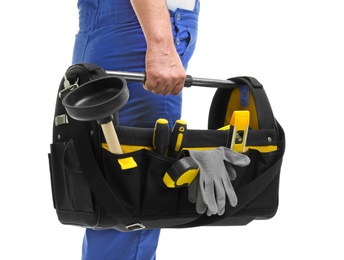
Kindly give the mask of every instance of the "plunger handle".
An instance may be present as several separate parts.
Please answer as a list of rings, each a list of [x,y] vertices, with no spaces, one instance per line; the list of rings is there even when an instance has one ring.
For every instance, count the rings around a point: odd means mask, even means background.
[[[112,121],[110,121],[110,122],[102,124],[101,125],[104,136],[108,146],[111,153],[117,154],[121,154],[123,153],[121,147]]]

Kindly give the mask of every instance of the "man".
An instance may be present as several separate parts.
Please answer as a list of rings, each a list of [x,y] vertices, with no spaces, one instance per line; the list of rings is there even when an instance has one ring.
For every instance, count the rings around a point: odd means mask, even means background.
[[[86,62],[97,64],[107,70],[115,70],[139,72],[146,72],[146,81],[143,87],[139,82],[128,82],[130,96],[128,102],[119,112],[119,121],[121,125],[144,127],[153,127],[157,118],[164,118],[168,120],[171,128],[177,118],[181,118],[182,90],[186,75],[185,70],[194,50],[197,36],[199,5],[199,0],[138,0],[78,0],[79,16],[79,31],[76,36],[73,57],[73,63]],[[154,259],[159,237],[160,230],[146,230],[122,233],[115,230],[107,230],[97,231],[90,229],[86,229],[83,245],[83,260],[122,259],[141,259],[145,260]]]

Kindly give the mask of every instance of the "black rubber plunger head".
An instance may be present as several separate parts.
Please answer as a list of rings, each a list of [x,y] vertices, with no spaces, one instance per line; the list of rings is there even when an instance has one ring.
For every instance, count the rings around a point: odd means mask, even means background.
[[[100,124],[104,124],[110,122],[114,114],[128,102],[129,95],[126,80],[121,77],[109,76],[107,77],[101,78],[87,82],[69,93],[63,98],[62,103],[70,117],[76,120],[83,121],[90,121],[95,120]]]

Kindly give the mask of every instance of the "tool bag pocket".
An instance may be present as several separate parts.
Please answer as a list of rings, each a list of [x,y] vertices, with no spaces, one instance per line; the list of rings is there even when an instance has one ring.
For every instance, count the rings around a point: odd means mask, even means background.
[[[238,196],[240,196],[240,189],[249,185],[264,174],[270,167],[276,163],[281,156],[282,150],[277,150],[273,152],[265,153],[260,152],[257,150],[253,150],[249,149],[245,154],[250,158],[250,164],[245,167],[234,167],[237,173],[237,177],[232,183],[234,189],[239,192]],[[269,186],[267,187],[256,197],[241,209],[240,214],[260,219],[266,219],[270,218],[274,216],[277,210],[278,204],[278,195],[280,166],[275,168],[276,173],[274,173],[277,177],[273,180]]]
[[[159,228],[176,226],[190,222],[200,217],[196,212],[194,204],[188,201],[188,188],[172,189],[167,187],[162,180],[166,170],[177,160],[163,156],[151,151],[144,149],[130,153],[119,155],[113,154],[104,149],[103,152],[103,162],[105,177],[112,191],[129,213],[133,217],[138,220],[148,228]],[[104,211],[103,217],[99,227],[105,227],[113,225],[114,220],[116,216],[111,215]]]
[[[98,206],[97,202],[92,193],[88,183],[80,167],[74,147],[73,141],[69,140],[68,142],[55,143],[50,145],[51,152],[49,156],[52,191],[54,207],[56,209],[59,219],[62,223],[83,226],[94,226],[97,222]]]

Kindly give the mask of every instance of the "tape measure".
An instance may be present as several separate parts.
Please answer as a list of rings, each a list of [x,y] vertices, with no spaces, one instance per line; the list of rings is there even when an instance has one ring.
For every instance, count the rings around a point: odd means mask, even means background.
[[[166,171],[164,175],[163,180],[166,186],[170,188],[175,188],[187,186],[193,181],[199,172],[199,167],[198,165],[193,158],[189,157],[185,157],[177,161]]]

